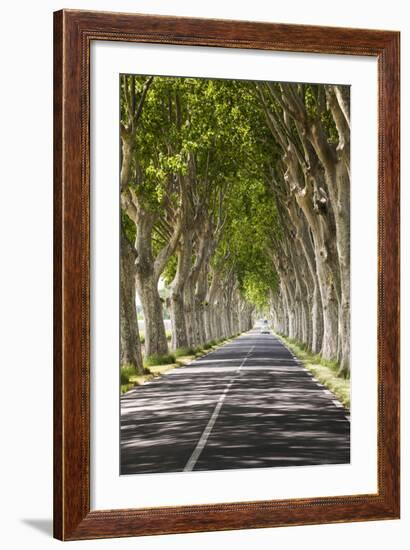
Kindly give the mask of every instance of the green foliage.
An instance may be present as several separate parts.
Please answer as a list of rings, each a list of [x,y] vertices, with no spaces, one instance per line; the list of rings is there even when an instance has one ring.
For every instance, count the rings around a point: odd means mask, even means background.
[[[174,354],[176,358],[186,356],[194,356],[197,351],[197,349],[196,348],[188,347],[182,347],[184,348],[179,348],[174,351],[173,354]]]
[[[280,335],[280,337],[284,342],[303,363],[308,370],[312,372],[317,379],[325,386],[336,395],[346,408],[350,408],[350,378],[338,375],[340,368],[337,362],[329,360],[323,359],[320,355],[311,353],[305,345],[293,339]]]
[[[136,370],[132,365],[127,364],[122,366],[121,367],[120,372],[120,376],[121,384],[128,384],[130,380],[130,377],[134,376],[138,374]]]
[[[321,114],[321,120],[325,129],[326,129],[328,142],[336,145],[339,141],[339,137],[335,122],[329,110],[327,110]]]
[[[164,270],[162,274],[162,276],[164,280],[167,285],[170,285],[174,278],[176,273],[177,267],[177,258],[176,254],[173,254],[169,259]]]
[[[121,394],[122,394],[137,386],[153,379],[157,374],[152,372],[147,367],[143,368],[142,374],[138,373],[135,368],[131,365],[122,365],[120,374],[121,384]]]
[[[121,225],[127,239],[131,245],[134,245],[135,240],[136,236],[136,227],[134,223],[122,209],[121,211]]]
[[[270,290],[274,291],[277,286],[278,279],[270,257],[268,251],[271,244],[270,240],[278,225],[276,206],[272,193],[258,176],[255,168],[255,173],[249,175],[241,171],[241,184],[237,183],[234,190],[235,194],[231,196],[229,200],[227,229],[216,253],[215,262],[221,262],[223,272],[233,270],[237,278],[241,292],[247,300],[260,309],[266,307]]]
[[[175,363],[175,357],[172,353],[167,355],[152,355],[145,358],[144,362],[144,366],[147,367],[159,365],[163,365]]]
[[[332,115],[326,104],[325,97],[325,93],[323,85],[305,85],[305,101],[306,111],[310,120],[313,120],[317,118],[321,121],[326,132],[329,143],[337,144],[339,139],[337,129]]]
[[[277,276],[268,253],[273,235],[281,233],[273,193],[266,179],[274,163],[280,161],[280,152],[266,124],[254,82],[187,78],[155,77],[146,98],[135,138],[135,156],[133,162],[133,177],[130,184],[141,206],[156,215],[151,245],[154,257],[166,245],[175,222],[175,215],[179,208],[192,208],[193,203],[201,205],[199,213],[213,222],[215,226],[224,219],[224,228],[211,262],[222,278],[232,276],[236,278],[243,296],[261,310],[266,306],[270,292],[277,288]],[[166,284],[170,285],[177,271],[177,253],[170,257],[162,274]],[[136,240],[132,221],[123,214],[122,222],[130,241]],[[186,177],[190,194],[181,207],[181,189]],[[134,77],[135,89],[139,95],[148,77]],[[125,122],[127,113],[124,87],[121,96],[121,114]]]
[[[307,113],[310,119],[313,120],[318,116],[318,106],[317,97],[315,93],[315,86],[311,85],[307,85],[305,88],[305,104]]]

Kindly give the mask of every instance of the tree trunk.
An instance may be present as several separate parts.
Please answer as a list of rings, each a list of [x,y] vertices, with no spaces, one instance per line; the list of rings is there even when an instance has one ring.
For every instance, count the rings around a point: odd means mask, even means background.
[[[186,329],[184,305],[182,294],[182,291],[172,292],[171,299],[171,315],[172,337],[172,348],[175,349],[181,348],[188,347],[187,331]]]
[[[168,354],[168,346],[163,316],[163,308],[161,299],[158,290],[158,284],[156,278],[150,273],[137,273],[137,288],[144,312],[145,330],[145,356],[160,355],[164,355]]]
[[[135,274],[135,254],[132,247],[121,230],[121,258],[120,281],[120,340],[121,344],[120,355],[120,359],[121,365],[132,365],[139,373],[143,373],[143,366],[136,310]]]
[[[318,284],[320,292],[322,306],[323,328],[323,336],[321,348],[321,353],[325,359],[337,359],[338,310],[338,282],[335,278],[337,277],[337,265],[332,248],[329,246],[332,238],[327,217],[330,213],[326,214],[324,213],[320,214],[316,213],[312,203],[312,197],[307,194],[297,194],[296,199],[304,214],[311,230],[312,235]]]
[[[200,271],[197,283],[197,286],[195,294],[195,303],[196,325],[196,340],[197,344],[201,346],[208,341],[207,336],[205,330],[205,304],[207,289],[207,281],[208,271],[207,266],[203,264]]]
[[[206,337],[207,341],[214,340],[220,337],[217,328],[215,318],[215,304],[218,292],[219,284],[219,273],[211,268],[212,278],[211,284],[209,285],[208,290],[206,295],[205,322],[205,329]]]
[[[179,245],[177,251],[177,271],[171,285],[171,319],[173,330],[173,349],[188,347],[189,343],[187,332],[184,301],[184,286],[188,276],[191,267],[192,255],[192,231],[188,231],[183,229]]]
[[[338,351],[338,357],[341,367],[341,372],[345,374],[349,373],[350,345],[350,173],[350,112],[347,106],[348,102],[336,85],[327,88],[327,98],[339,135],[339,142],[335,153],[330,149],[319,124],[312,125],[310,139],[324,168],[326,181],[335,221],[335,232],[340,278],[340,305],[338,325],[340,338],[340,347]]]
[[[183,292],[184,310],[184,314],[186,327],[186,331],[188,346],[192,347],[196,347],[196,319],[194,291],[193,287],[192,282],[189,278],[185,283]]]
[[[121,172],[120,176],[121,184],[121,189],[124,189],[129,183],[131,176],[131,167],[134,148],[133,144],[135,139],[131,133],[127,132],[128,133],[122,132],[122,147],[121,154],[122,152]]]

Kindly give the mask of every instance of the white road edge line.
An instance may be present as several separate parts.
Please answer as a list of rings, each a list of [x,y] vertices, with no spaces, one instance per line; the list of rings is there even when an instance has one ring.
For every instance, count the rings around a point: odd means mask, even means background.
[[[317,384],[323,391],[326,395],[331,396],[335,395],[330,391],[331,390],[326,389],[324,385],[320,383],[299,359],[294,355],[292,351],[289,350],[292,356],[295,360],[297,364],[299,364],[311,378],[311,380]],[[340,408],[344,408],[344,406],[341,402],[332,399],[333,404],[337,407]],[[345,419],[350,423],[350,415],[345,415]]]
[[[252,346],[247,353],[235,374],[228,383],[218,400],[213,412],[196,446],[183,471],[186,472],[192,471],[200,456],[206,444],[210,434],[214,426],[226,396],[235,379],[245,363],[250,354],[253,350],[255,346]]]

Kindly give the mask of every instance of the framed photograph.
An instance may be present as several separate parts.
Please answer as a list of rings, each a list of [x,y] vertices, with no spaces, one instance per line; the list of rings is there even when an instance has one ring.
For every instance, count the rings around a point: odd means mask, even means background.
[[[389,519],[399,518],[399,283],[399,42],[399,32],[67,10],[54,13],[54,537],[67,540]]]

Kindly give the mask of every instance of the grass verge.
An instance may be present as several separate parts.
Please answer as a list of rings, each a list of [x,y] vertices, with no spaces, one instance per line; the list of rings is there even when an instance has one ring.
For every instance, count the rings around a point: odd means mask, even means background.
[[[163,365],[171,364],[175,363],[175,355],[173,354],[169,354],[165,355],[153,355],[149,356],[144,359],[144,366],[148,368],[152,366]]]
[[[143,369],[143,373],[138,373],[135,368],[131,365],[123,365],[120,370],[121,388],[121,393],[125,393],[127,391],[131,389],[136,385],[140,385],[153,378],[154,376],[149,369],[145,368]]]
[[[197,348],[187,347],[183,347],[177,349],[173,352],[176,358],[188,356],[195,356],[196,352],[197,352]]]
[[[162,356],[154,355],[144,359],[144,373],[139,375],[132,365],[123,365],[121,368],[121,394],[125,393],[138,385],[141,385],[157,377],[162,375],[175,368],[186,365],[195,359],[209,353],[210,350],[217,349],[225,343],[236,336],[229,338],[222,338],[217,341],[213,340],[203,345],[203,347],[191,348],[180,348],[167,355]]]
[[[277,335],[283,342],[294,354],[315,377],[318,381],[330,390],[340,401],[347,409],[350,409],[350,378],[338,376],[339,366],[337,362],[321,358],[319,354],[314,354],[307,350],[305,346],[293,339],[277,334]]]

